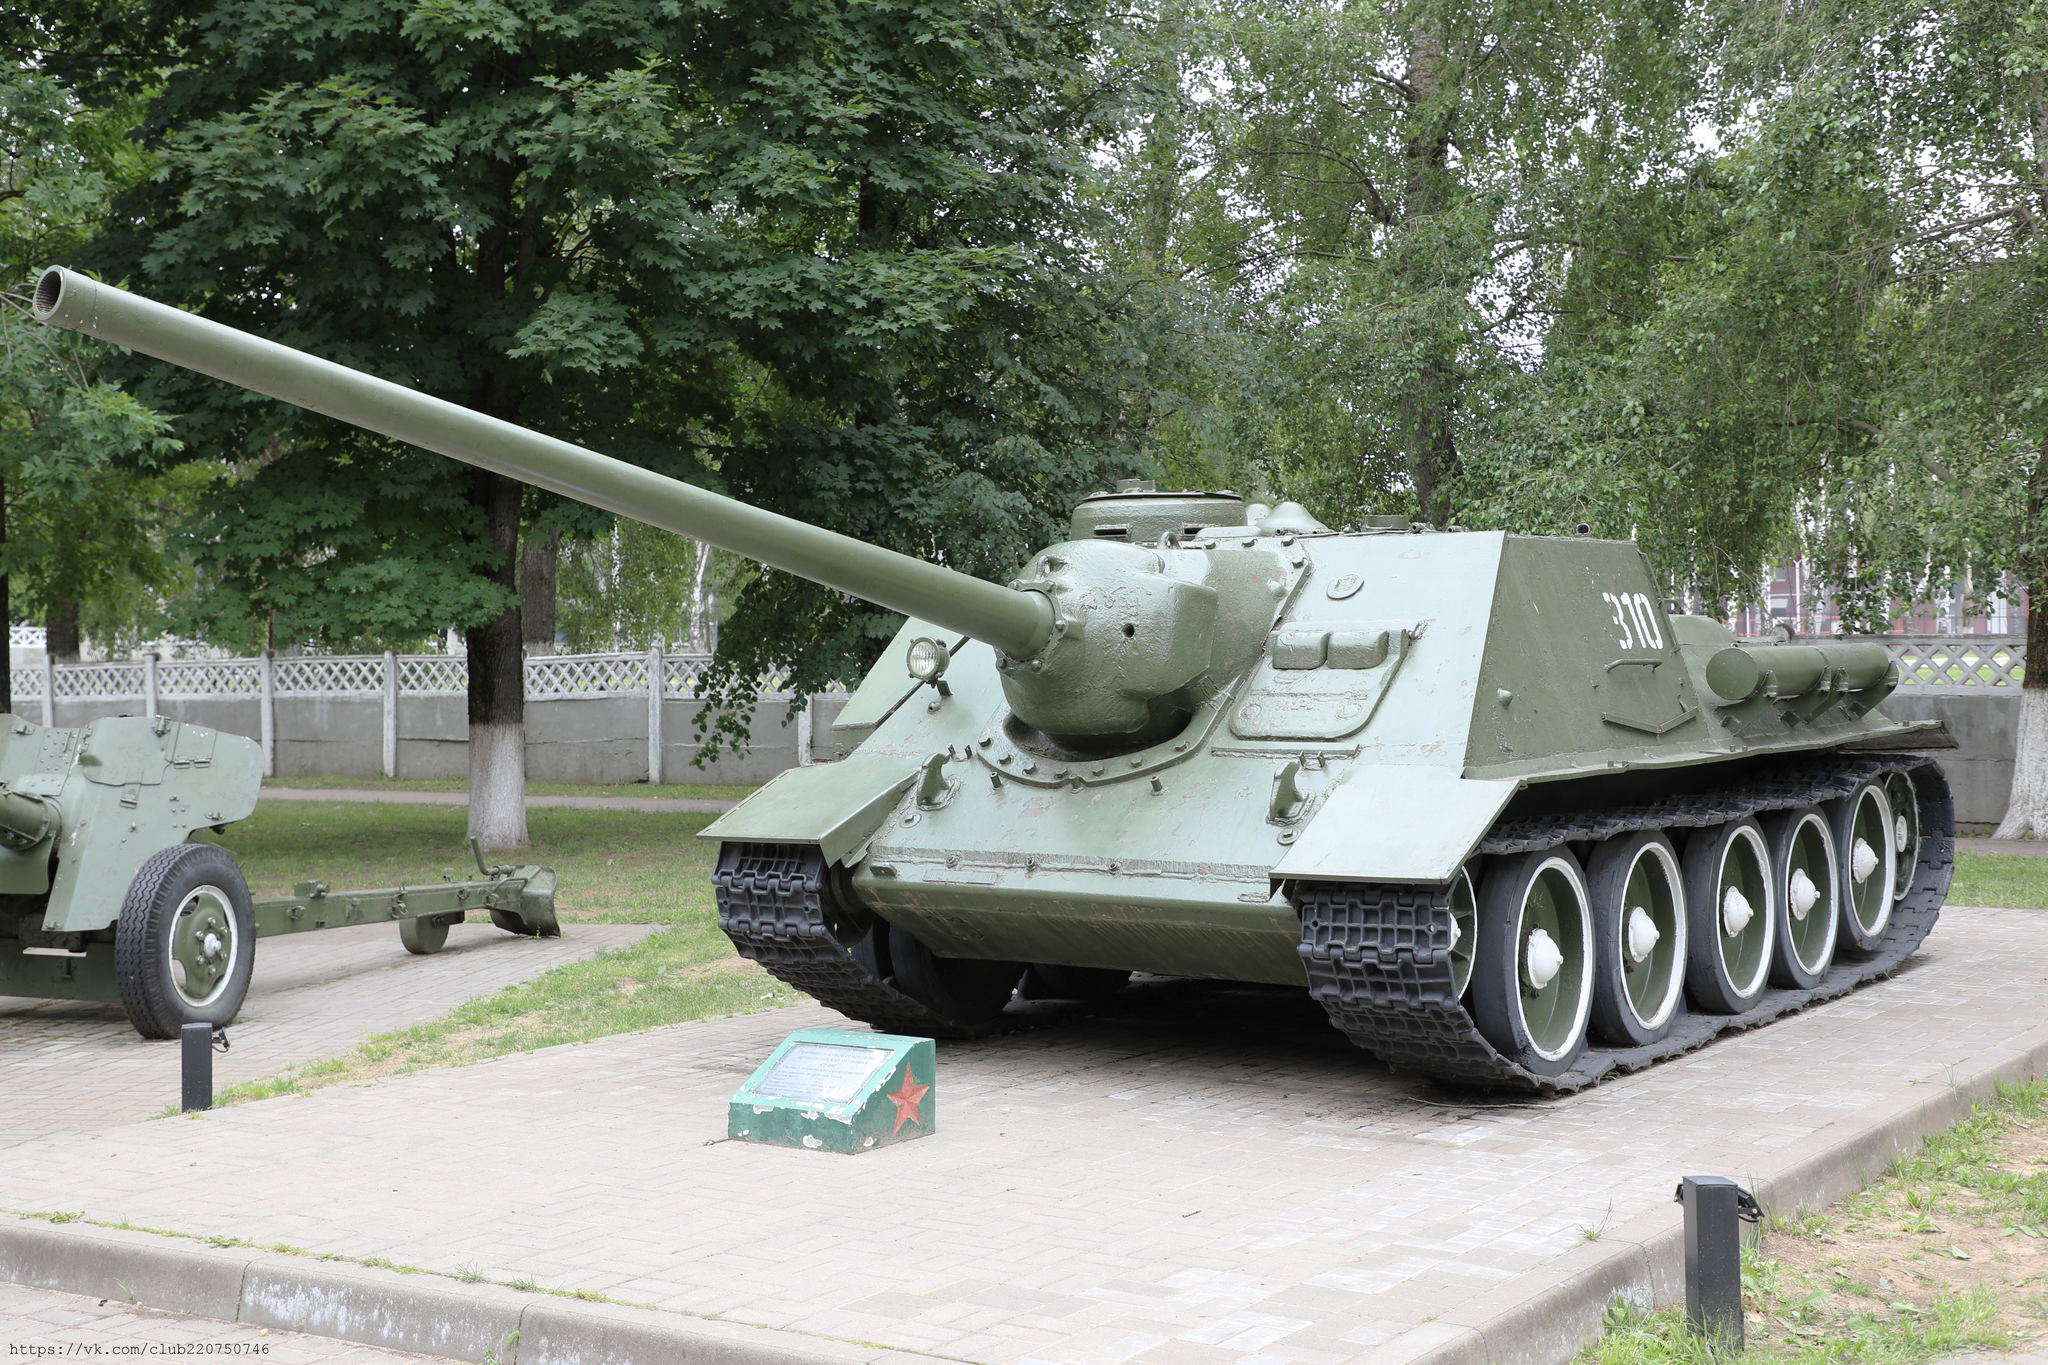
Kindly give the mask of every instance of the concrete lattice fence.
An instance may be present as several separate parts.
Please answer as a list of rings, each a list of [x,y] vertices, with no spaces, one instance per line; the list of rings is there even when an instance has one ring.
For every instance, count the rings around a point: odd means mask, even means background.
[[[165,715],[256,738],[264,749],[266,775],[285,777],[311,774],[467,777],[466,660],[458,655],[376,655],[125,661],[17,668],[12,671],[14,709],[51,725],[77,726],[104,714]],[[823,739],[845,696],[836,692],[817,696],[806,711],[784,726],[791,700],[778,678],[765,681],[752,719],[754,741],[745,757],[728,753],[701,769],[692,767],[694,723],[703,706],[692,694],[711,658],[656,650],[623,653],[535,656],[525,659],[529,776],[538,780],[609,783],[650,781],[750,783],[811,761],[814,735]]]
[[[12,675],[15,709],[50,724],[81,725],[101,714],[164,714],[257,739],[271,776],[338,775],[466,778],[466,660],[460,656],[387,654],[115,662],[15,668]],[[728,753],[699,770],[693,727],[702,706],[692,694],[710,656],[655,651],[529,657],[525,662],[529,775],[538,780],[602,783],[654,781],[756,783],[829,749],[829,725],[846,698],[840,692],[815,696],[804,714],[785,726],[790,698],[776,678],[765,682],[752,719],[753,742],[744,758]],[[2023,636],[1864,636],[1886,646],[1901,667],[1902,686],[1882,707],[1897,720],[1944,720],[1961,747],[1944,756],[1965,822],[1993,822],[2002,817],[2010,786],[2024,654]]]

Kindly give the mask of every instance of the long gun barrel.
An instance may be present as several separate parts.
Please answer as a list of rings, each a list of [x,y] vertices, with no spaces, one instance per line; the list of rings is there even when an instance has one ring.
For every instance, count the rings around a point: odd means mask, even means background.
[[[38,280],[34,315],[44,322],[79,332],[712,545],[995,646],[1015,659],[1030,659],[1052,638],[1053,609],[1047,596],[998,585],[772,513],[153,301],[56,266]]]

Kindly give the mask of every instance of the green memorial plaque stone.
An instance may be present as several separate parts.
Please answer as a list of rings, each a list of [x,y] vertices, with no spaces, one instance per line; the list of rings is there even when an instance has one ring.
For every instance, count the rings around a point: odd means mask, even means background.
[[[935,1129],[935,1046],[931,1039],[863,1032],[813,1029],[791,1033],[736,1092],[729,1105],[729,1138],[850,1154],[927,1135]]]

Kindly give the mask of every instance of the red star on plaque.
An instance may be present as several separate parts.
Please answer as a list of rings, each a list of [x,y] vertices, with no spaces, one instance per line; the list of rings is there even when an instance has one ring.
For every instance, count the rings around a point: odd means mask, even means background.
[[[897,1111],[892,1137],[898,1134],[906,1121],[917,1122],[921,1101],[930,1089],[929,1085],[918,1084],[910,1067],[906,1064],[902,1086],[894,1092],[887,1092],[886,1097],[895,1104]]]

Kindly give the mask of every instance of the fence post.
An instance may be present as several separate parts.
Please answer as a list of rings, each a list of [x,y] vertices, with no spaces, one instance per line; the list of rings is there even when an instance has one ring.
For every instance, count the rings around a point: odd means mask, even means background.
[[[275,672],[273,651],[266,649],[259,656],[260,699],[259,710],[260,740],[263,756],[263,771],[266,778],[276,778]]]
[[[398,708],[399,686],[398,659],[395,651],[387,650],[384,655],[382,767],[385,777],[395,779],[398,775],[397,741],[398,737]]]
[[[662,784],[663,748],[663,702],[665,691],[665,665],[661,641],[657,640],[649,647],[647,659],[648,693],[648,781],[650,786],[658,786]]]
[[[806,698],[807,704],[797,719],[796,752],[796,763],[798,767],[810,766],[813,761],[813,735],[812,726],[816,708],[808,703],[814,699]]]
[[[158,714],[158,663],[159,657],[154,651],[144,655],[144,692],[145,716],[155,718]]]
[[[43,722],[46,727],[55,727],[55,674],[54,663],[50,655],[46,651],[42,667],[43,697]]]

